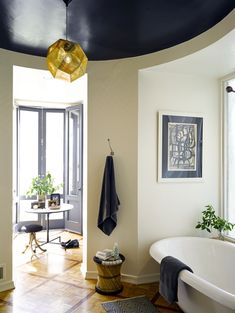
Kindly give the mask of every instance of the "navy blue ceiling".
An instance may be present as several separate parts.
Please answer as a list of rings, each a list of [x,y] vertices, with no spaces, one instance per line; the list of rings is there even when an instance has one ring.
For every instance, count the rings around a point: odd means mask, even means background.
[[[67,33],[68,39],[80,44],[90,60],[107,60],[142,55],[158,51],[178,44],[197,36],[215,25],[231,12],[234,7],[235,0],[73,0],[68,7],[68,20]],[[40,56],[46,56],[48,46],[60,38],[66,38],[66,7],[63,0],[0,0],[0,48]]]

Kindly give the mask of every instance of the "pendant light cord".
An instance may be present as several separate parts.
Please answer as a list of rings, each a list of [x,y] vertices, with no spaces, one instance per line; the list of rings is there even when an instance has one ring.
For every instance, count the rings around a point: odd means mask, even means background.
[[[65,32],[65,38],[67,41],[68,34],[68,30],[67,32],[68,26],[68,3],[66,3],[66,14],[65,27],[66,27]]]
[[[66,35],[65,33],[66,37],[66,41],[67,39],[67,30],[68,24],[67,26],[68,22],[68,6],[71,1],[72,3],[72,0],[63,0],[64,4],[65,2],[66,8]]]
[[[68,3],[66,3],[66,41],[67,39],[67,30],[68,24],[67,26],[68,18]]]

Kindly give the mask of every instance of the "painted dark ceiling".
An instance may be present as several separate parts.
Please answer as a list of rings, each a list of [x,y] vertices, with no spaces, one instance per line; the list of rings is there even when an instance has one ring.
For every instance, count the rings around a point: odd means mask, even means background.
[[[178,44],[188,40],[206,31],[222,20],[234,8],[235,0],[73,0],[68,7],[68,24],[67,29],[68,39],[78,43],[81,45],[89,60],[107,60],[142,55],[158,51]],[[0,0],[0,48],[40,56],[46,56],[48,46],[60,38],[66,38],[66,6],[63,0]]]

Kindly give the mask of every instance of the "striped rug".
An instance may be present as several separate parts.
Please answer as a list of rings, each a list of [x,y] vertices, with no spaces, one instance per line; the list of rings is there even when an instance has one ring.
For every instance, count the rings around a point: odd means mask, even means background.
[[[155,313],[159,312],[157,309],[146,296],[137,296],[139,297],[127,298],[127,299],[111,301],[102,303],[102,305],[106,312],[111,313]]]

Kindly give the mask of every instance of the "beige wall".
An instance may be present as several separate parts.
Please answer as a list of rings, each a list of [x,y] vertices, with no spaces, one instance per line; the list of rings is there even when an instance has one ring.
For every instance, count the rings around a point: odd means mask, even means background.
[[[140,273],[147,275],[153,273],[158,273],[158,268],[148,255],[148,250],[151,244],[157,240],[167,237],[176,236],[197,236],[205,235],[194,228],[200,218],[201,212],[206,204],[213,204],[216,210],[219,208],[220,202],[220,121],[220,87],[218,80],[214,78],[164,71],[141,71],[139,78],[140,82],[139,115],[139,137],[138,180],[139,208],[138,212],[139,228],[139,250]],[[175,112],[181,114],[188,113],[192,116],[203,115],[203,180],[199,182],[159,182],[157,177],[158,151],[158,120],[157,115],[158,111]],[[182,62],[182,71],[184,66]]]
[[[0,212],[1,216],[0,221],[0,263],[6,268],[6,275],[5,279],[0,286],[0,291],[8,288],[12,286],[12,275],[11,260],[12,256],[11,245],[12,228],[11,215],[12,208],[11,204],[12,196],[12,162],[11,164],[12,146],[11,144],[12,140],[12,107],[8,105],[11,103],[11,96],[12,74],[4,60],[1,60],[0,68],[0,72],[5,74],[0,76],[0,144],[1,148],[0,157],[0,181],[1,179],[0,188],[0,196],[2,200],[1,203]],[[5,84],[6,80],[8,83],[7,91]]]
[[[136,265],[138,243],[137,238],[137,147],[137,107],[138,99],[137,88],[138,80],[137,71],[132,66],[131,61],[121,60],[120,61],[92,63],[88,73],[88,88],[89,92],[88,99],[88,180],[90,183],[88,185],[88,257],[88,270],[96,271],[91,257],[96,251],[107,247],[111,249],[115,242],[118,242],[121,251],[128,259],[124,266],[125,272],[129,275],[133,275],[137,272]],[[98,214],[99,201],[105,158],[110,153],[107,141],[109,137],[115,154],[114,161],[116,177],[117,190],[121,203],[118,216],[118,225],[109,238],[96,227]]]
[[[0,264],[6,265],[6,276],[4,280],[0,282],[0,291],[7,289],[12,288],[13,284],[12,279],[12,213],[13,189],[13,110],[13,92],[12,88],[13,84],[13,64],[29,67],[43,67],[45,62],[44,58],[32,57],[26,56],[3,50],[0,50],[0,146],[2,147],[0,150],[0,197],[1,199],[0,210]]]
[[[213,29],[197,38],[179,46],[146,56],[136,58],[102,62],[89,62],[88,69],[88,104],[87,118],[88,122],[87,131],[88,144],[87,167],[87,198],[87,224],[85,219],[87,247],[85,254],[87,261],[86,273],[87,277],[94,275],[96,270],[92,257],[97,250],[112,246],[114,242],[118,242],[122,253],[127,257],[123,267],[123,273],[126,280],[137,282],[150,278],[152,269],[148,270],[148,261],[152,265],[148,252],[149,245],[154,239],[167,235],[166,228],[162,228],[161,233],[151,234],[155,231],[153,222],[148,226],[151,215],[147,214],[154,212],[156,219],[162,216],[161,210],[166,208],[164,201],[164,195],[170,186],[156,186],[154,181],[155,169],[155,151],[156,143],[148,148],[150,161],[148,170],[152,171],[149,191],[152,198],[148,198],[147,190],[149,181],[148,177],[143,177],[146,184],[143,189],[138,189],[138,175],[143,175],[145,158],[141,153],[138,161],[138,153],[146,146],[148,138],[146,128],[151,134],[151,143],[154,139],[156,110],[163,105],[160,97],[161,104],[152,104],[152,100],[146,95],[144,102],[150,106],[141,119],[141,127],[138,128],[138,70],[178,58],[198,50],[218,39],[234,28],[234,14],[232,14]],[[45,59],[6,51],[0,49],[0,146],[0,195],[1,199],[0,210],[0,264],[6,263],[7,273],[5,281],[0,281],[0,290],[12,287],[12,254],[11,250],[12,216],[12,121],[13,115],[12,92],[12,66],[15,65],[45,69]],[[118,226],[109,238],[96,228],[99,200],[105,157],[109,152],[106,138],[110,138],[115,154],[114,158],[115,164],[117,189],[121,204],[118,216]],[[193,224],[191,218],[195,218],[197,209],[206,200],[208,196],[193,205],[191,202],[188,212],[187,205],[182,206],[183,211],[191,222],[184,229],[184,233],[189,233]],[[204,100],[209,98],[210,105],[206,114],[212,109],[211,98],[212,91],[216,91],[214,81],[206,81],[210,88],[210,95],[206,94]],[[176,234],[183,231],[178,224],[171,224],[170,234]],[[156,213],[154,203],[156,199],[155,190],[161,197],[161,205]],[[191,193],[200,191],[201,185],[189,186]],[[211,135],[218,114],[214,114],[212,126],[208,130]],[[186,110],[186,101],[182,107],[178,101],[175,109]],[[211,176],[214,168],[219,163],[216,159],[214,164],[208,170]],[[144,77],[144,91],[149,92],[145,84],[151,76]],[[213,193],[209,183],[205,185],[209,194]],[[151,96],[156,96],[151,82]],[[218,100],[216,95],[215,113],[218,109]],[[165,105],[171,109],[171,101],[166,101]],[[161,81],[161,77],[157,75],[153,80]],[[144,103],[140,103],[140,113],[144,108]],[[218,182],[214,182],[213,190],[218,187]],[[181,82],[185,82],[185,77],[180,77]],[[178,210],[181,205],[179,199],[177,205]],[[177,185],[173,192],[176,193],[179,186]],[[219,197],[215,196],[214,201],[218,201]],[[170,77],[166,76],[164,82]]]
[[[105,62],[89,62],[88,75],[88,181],[88,247],[87,256],[88,262],[87,277],[94,277],[96,269],[92,257],[97,250],[112,246],[114,242],[118,242],[121,250],[126,257],[126,261],[123,266],[123,279],[138,283],[152,280],[156,278],[157,267],[151,259],[148,250],[151,242],[168,235],[195,234],[194,223],[196,217],[200,214],[202,206],[210,199],[218,205],[219,168],[219,158],[213,158],[213,163],[207,168],[209,179],[205,184],[187,186],[185,190],[190,189],[191,196],[207,188],[198,202],[190,201],[190,207],[186,203],[182,206],[183,189],[175,205],[175,217],[178,211],[181,212],[176,221],[180,222],[185,214],[185,224],[171,222],[169,229],[162,219],[166,208],[173,205],[173,200],[164,203],[169,191],[176,195],[181,185],[163,187],[156,184],[156,113],[159,108],[164,109],[185,111],[187,109],[198,112],[203,108],[202,113],[210,116],[210,111],[214,112],[208,120],[213,122],[208,134],[213,136],[214,127],[218,125],[216,131],[218,136],[219,132],[218,117],[220,95],[218,94],[219,86],[215,78],[205,79],[205,87],[199,82],[204,80],[194,75],[188,80],[187,76],[165,74],[163,69],[157,76],[149,74],[137,77],[139,69],[164,63],[184,56],[205,47],[207,43],[211,43],[234,28],[234,15],[220,25],[192,41],[173,48],[143,57]],[[96,228],[100,190],[105,158],[108,152],[107,138],[111,139],[115,155],[114,159],[115,163],[117,189],[121,202],[117,227],[110,237],[105,236],[101,231]],[[177,95],[181,95],[178,101],[169,92],[167,82],[174,83],[174,79],[179,81],[173,91],[178,87],[179,91]],[[216,136],[211,147],[218,152],[220,142]],[[188,89],[185,95],[194,99],[189,106],[183,91],[185,83]],[[203,88],[203,94],[195,93],[195,88]],[[154,220],[160,218],[161,222],[158,230]],[[146,177],[145,165],[152,177]],[[164,95],[168,98],[165,102],[160,101]],[[156,211],[155,205],[160,203],[160,208]],[[187,63],[185,68],[181,68],[187,72]],[[139,88],[143,94],[138,95]],[[166,86],[161,90],[162,84]],[[203,105],[209,105],[205,109]],[[160,200],[156,198],[160,195]],[[213,179],[212,187],[210,184]],[[157,66],[154,70],[158,70]],[[215,169],[216,179],[214,174]]]

